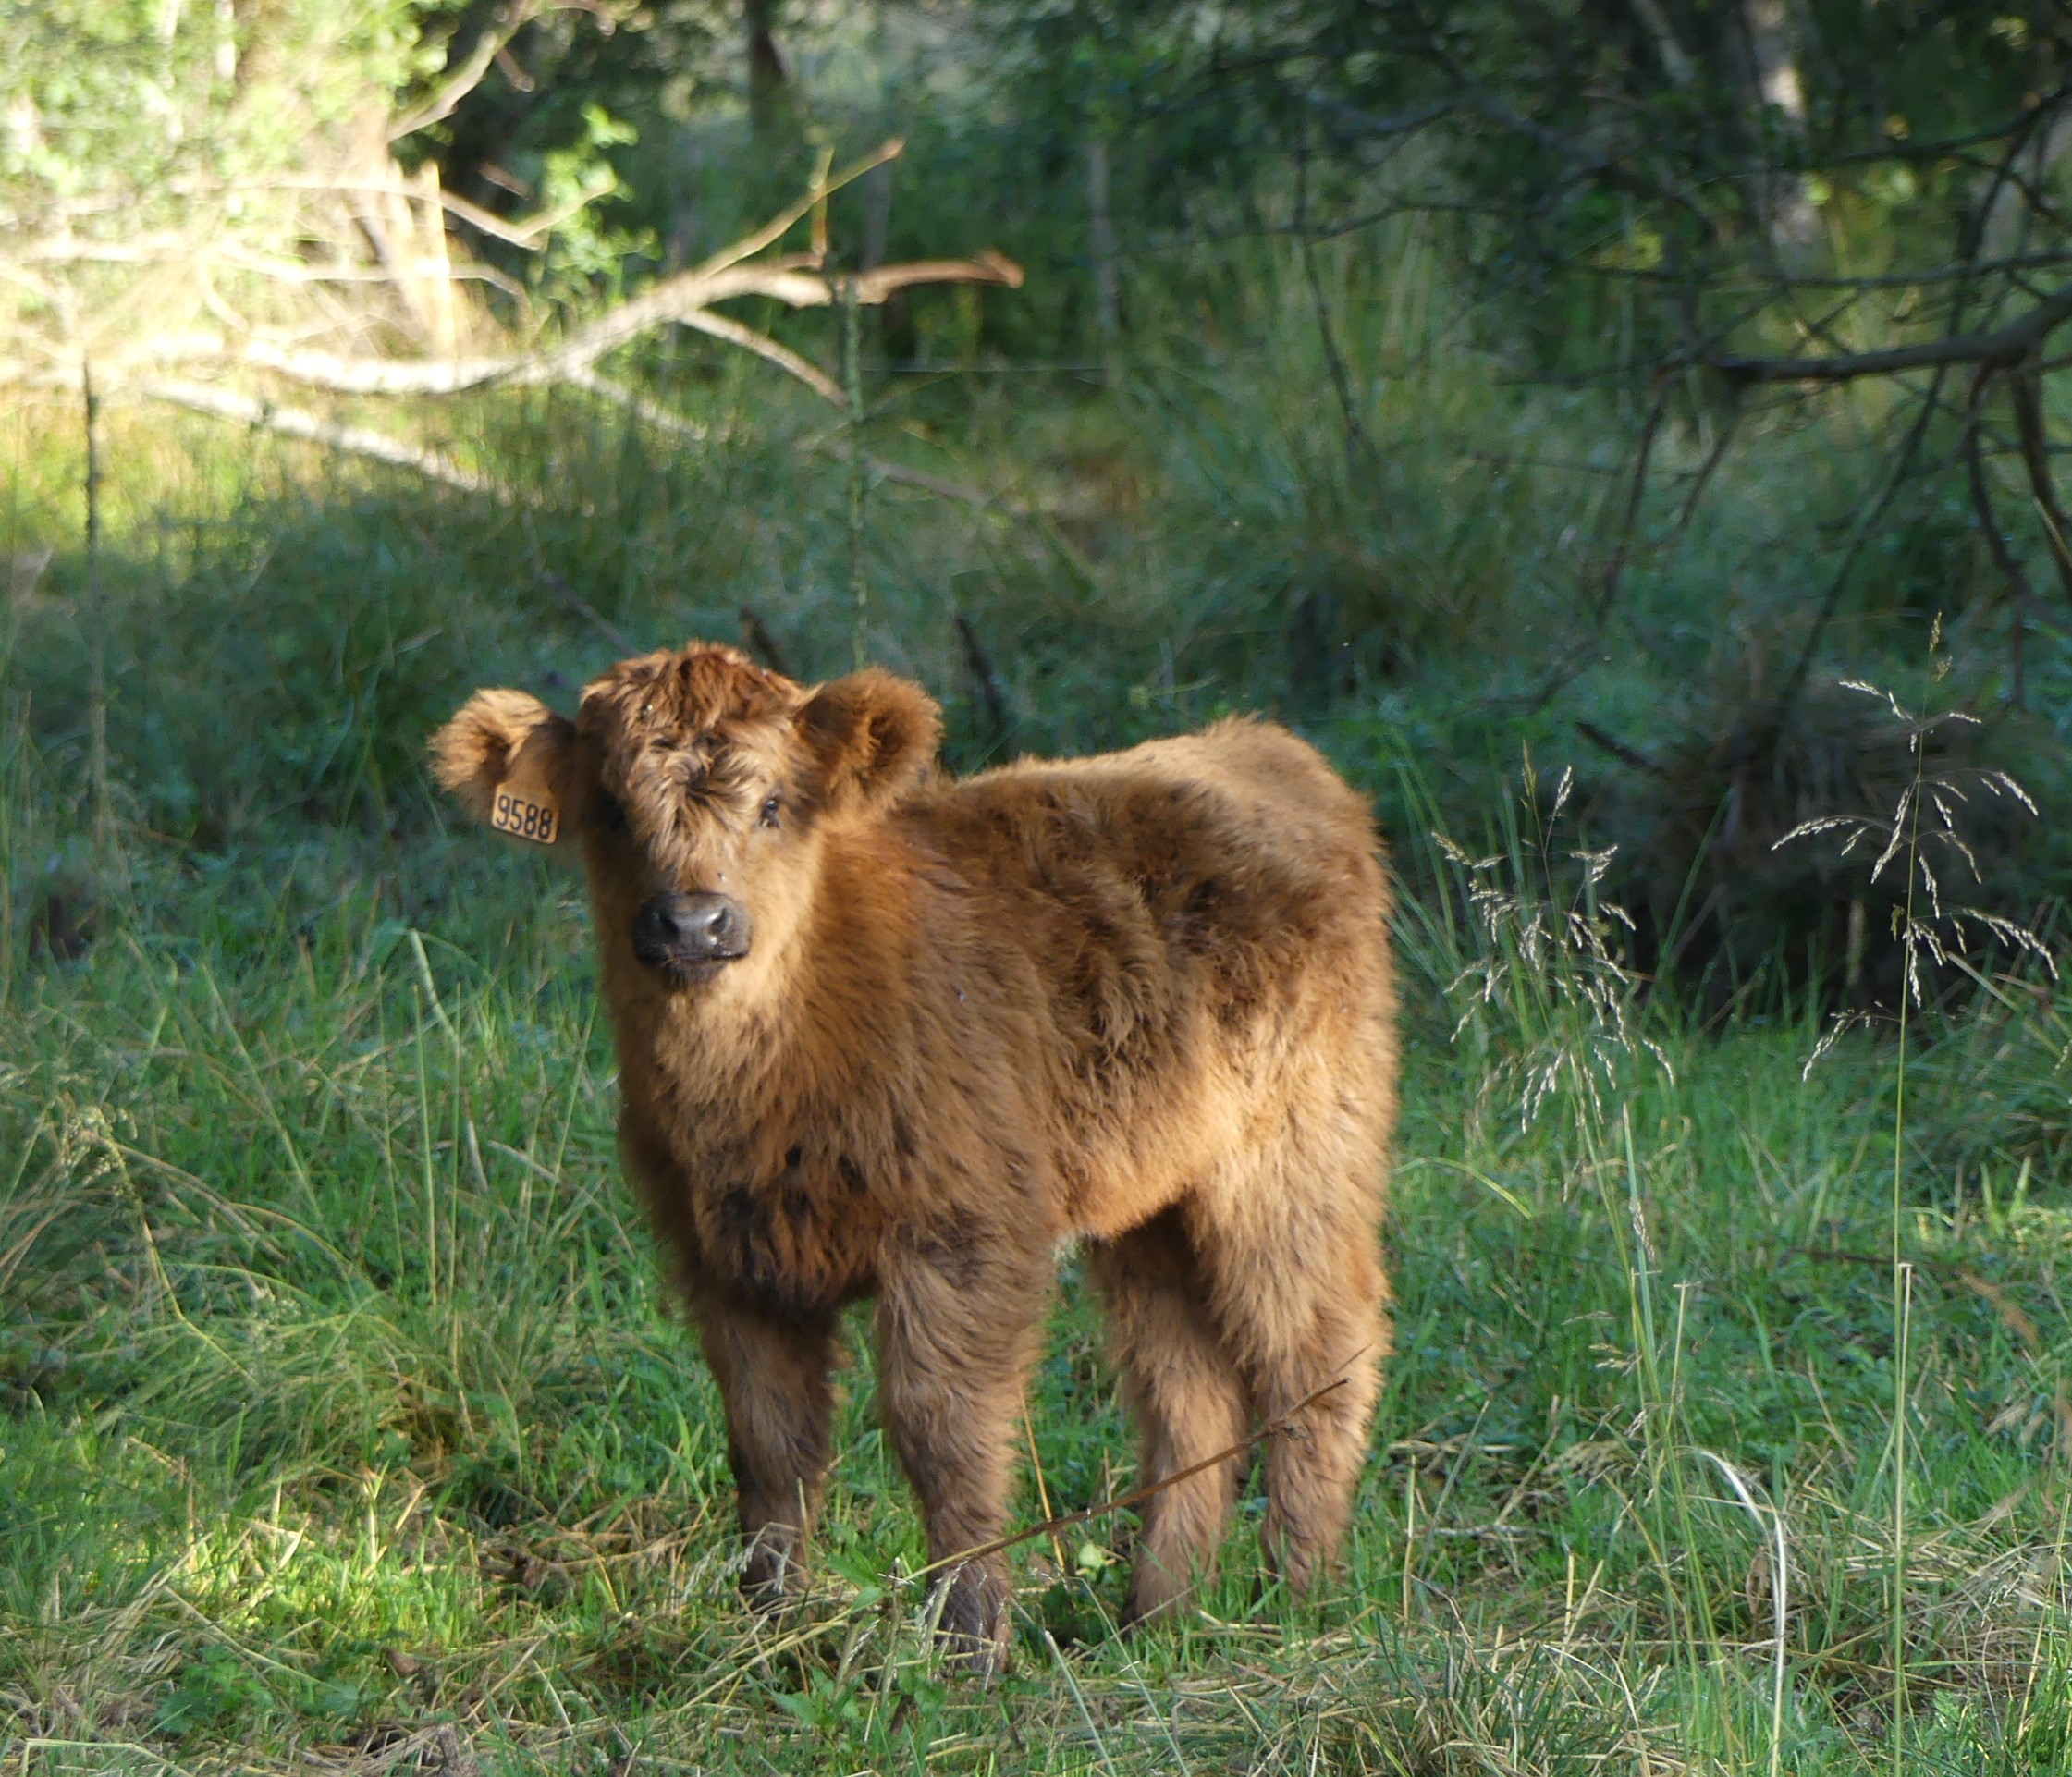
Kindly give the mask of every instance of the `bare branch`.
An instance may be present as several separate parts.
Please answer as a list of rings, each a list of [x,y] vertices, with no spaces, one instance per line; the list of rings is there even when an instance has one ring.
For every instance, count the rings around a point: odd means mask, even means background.
[[[1582,737],[1610,755],[1633,769],[1650,776],[1661,777],[1664,775],[1662,767],[1654,760],[1595,723],[1584,718],[1577,718],[1574,726]]]
[[[865,305],[880,305],[898,291],[915,285],[952,282],[984,283],[1018,290],[1024,280],[1021,266],[994,250],[985,250],[971,258],[930,260],[882,265],[861,273],[844,282],[855,291],[855,300]]]
[[[1680,90],[1688,89],[1694,80],[1696,69],[1692,59],[1676,36],[1673,27],[1658,0],[1632,0],[1633,9],[1654,42],[1658,58],[1672,83]]]
[[[1977,521],[1991,557],[2005,583],[2016,608],[2014,620],[2018,626],[2024,615],[2034,611],[2038,602],[2028,575],[2002,529],[1992,499],[1980,446],[1980,411],[1990,377],[1989,372],[1976,379],[1968,413],[1964,445],[1970,495]],[[2015,656],[2018,667],[2020,657],[2018,648]]]
[[[498,18],[481,33],[469,55],[442,85],[420,105],[390,120],[386,128],[386,140],[391,144],[446,117],[477,87],[520,31],[544,11],[585,10],[598,16],[607,35],[612,23],[593,0],[511,0]]]
[[[215,292],[211,264],[299,286],[391,284],[409,300],[417,282],[444,296],[459,274],[494,277],[488,268],[455,267],[443,251],[424,252],[413,206],[409,240],[366,205],[353,205],[379,263],[357,262],[335,240],[329,260],[306,263],[271,257],[235,237],[215,240],[202,225],[108,247],[57,235],[34,243],[28,256],[0,257],[0,279],[38,285],[28,263],[103,260],[162,268],[192,285],[223,330],[169,328],[155,335],[134,325],[127,310],[99,316],[88,331],[121,343],[95,349],[95,381],[166,403],[407,469],[440,484],[514,501],[521,495],[441,453],[386,433],[334,422],[253,394],[178,374],[200,369],[256,372],[338,396],[444,397],[490,386],[572,386],[625,410],[642,423],[678,438],[705,442],[709,429],[597,374],[597,364],[613,350],[664,325],[683,325],[751,352],[783,370],[838,409],[849,406],[842,387],[804,356],[714,306],[738,297],[761,297],[801,311],[843,300],[876,305],[914,286],[952,281],[1019,288],[1022,268],[997,252],[884,265],[843,277],[828,273],[821,251],[754,259],[835,190],[901,153],[896,139],[829,178],[823,161],[803,201],[702,265],[659,281],[548,349],[463,353],[448,348],[401,360],[315,344],[350,317],[327,302],[322,330],[253,327]],[[294,178],[265,182],[265,188],[330,193],[349,200],[387,198],[423,207],[440,247],[439,211],[475,222],[478,212],[444,193],[428,168],[424,178]],[[83,378],[80,353],[64,339],[33,340],[0,363],[0,386],[77,390]],[[1025,506],[953,481],[874,457],[864,464],[873,476],[978,508],[1024,511]],[[481,227],[509,239],[524,231],[480,213]],[[497,29],[537,13],[536,0],[521,0]],[[557,216],[524,226],[548,228]]]
[[[1666,411],[1669,395],[1664,384],[1649,413],[1637,447],[1630,483],[1618,537],[1605,565],[1592,615],[1592,634],[1600,637],[1614,603],[1623,573],[1631,553],[1634,533],[1646,488],[1653,448]]]
[[[637,645],[585,599],[561,576],[544,568],[538,574],[540,582],[575,613],[586,620],[622,656],[631,656],[641,652]]]
[[[829,194],[903,153],[904,140],[892,137],[871,153],[828,179],[815,181],[803,197],[755,232],[722,251],[694,269],[691,276],[708,276],[727,269],[774,244],[797,222],[825,202]]]
[[[1893,460],[1893,468],[1875,498],[1859,511],[1839,567],[1830,581],[1796,658],[1773,707],[1780,727],[1795,708],[1805,689],[1818,648],[1862,552],[1877,524],[1910,472],[1936,407],[1932,398],[1921,401],[1907,433]],[[1939,386],[1943,373],[1939,368],[1936,383]]]
[[[1738,385],[1781,382],[1834,383],[1917,370],[1968,364],[1990,368],[2010,369],[2033,354],[2049,335],[2072,315],[2072,282],[2059,287],[2029,311],[2002,327],[1875,351],[1802,358],[1772,358],[1712,353],[1698,360]]]
[[[718,272],[692,271],[663,280],[545,353],[397,360],[290,349],[267,340],[253,340],[242,351],[243,362],[298,382],[338,393],[388,396],[447,395],[497,383],[526,387],[571,379],[618,347],[666,322],[682,323],[740,344],[761,341],[752,348],[817,388],[825,375],[781,346],[707,311],[710,303],[740,296],[762,295],[798,308],[827,306],[835,300],[837,280],[805,269],[796,258],[726,267]],[[927,278],[905,276],[909,266],[884,267],[859,300],[875,302],[907,283],[961,281],[1014,288],[1021,281],[1020,268],[996,253],[975,259],[926,262]]]
[[[1672,533],[1672,543],[1680,539],[1688,527],[1714,473],[1726,455],[1743,415],[1742,404],[1735,403],[1720,422],[1713,444],[1692,480]]]
[[[805,359],[767,336],[727,316],[704,309],[693,309],[677,317],[682,325],[739,346],[788,372],[837,407],[847,407],[847,397],[839,384]]]
[[[1720,289],[1830,289],[1864,292],[1887,289],[1903,290],[1988,276],[2010,276],[2028,271],[2054,269],[2072,261],[2072,251],[2039,251],[1988,260],[1969,261],[1895,273],[1852,275],[1777,274],[1743,288],[1722,283]],[[1626,268],[1591,268],[1601,275],[1664,282],[1675,281],[1670,274]]]
[[[761,664],[785,678],[796,678],[786,652],[757,610],[752,605],[744,604],[738,608],[739,627],[743,649]]]
[[[1841,165],[1887,160],[1936,161],[1960,151],[2018,136],[2033,129],[2039,116],[2048,115],[2072,96],[2072,83],[2061,83],[2018,114],[1968,134],[1936,139],[1889,137],[1874,147],[1837,153],[1828,158],[1825,165]]]
[[[2057,499],[2048,458],[2037,376],[2032,364],[2007,378],[2010,401],[2016,419],[2022,456],[2039,513],[2042,520],[2053,561],[2068,594],[2072,594],[2072,548],[2067,547],[2066,518]]]
[[[1016,515],[1026,515],[1030,509],[1025,501],[1007,499],[964,484],[875,457],[865,459],[870,472],[883,480],[977,508],[999,507]]]
[[[710,428],[680,415],[663,404],[584,369],[572,372],[565,380],[573,386],[625,410],[645,423],[676,438],[693,442],[705,443],[710,435]]]
[[[434,191],[392,178],[340,176],[300,176],[220,183],[186,180],[170,182],[166,190],[176,196],[209,198],[265,191],[300,191],[350,196],[356,194],[402,197],[419,201],[435,200],[443,210],[478,231],[525,250],[536,250],[551,231],[609,190],[608,185],[588,189],[560,204],[522,218],[504,219],[443,189]]]
[[[953,620],[962,643],[965,665],[979,691],[988,718],[994,748],[1004,752],[1011,741],[1011,727],[1006,699],[989,658],[967,616],[958,612]]]
[[[179,381],[160,381],[143,385],[138,392],[147,397],[210,416],[256,427],[411,471],[427,479],[463,492],[485,493],[507,504],[516,497],[509,487],[469,470],[442,454],[366,428],[338,424],[301,411],[206,385]]]

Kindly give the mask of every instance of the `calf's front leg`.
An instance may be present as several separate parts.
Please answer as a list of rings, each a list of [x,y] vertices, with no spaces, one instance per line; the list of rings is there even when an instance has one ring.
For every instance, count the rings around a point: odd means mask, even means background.
[[[1048,1273],[1040,1261],[994,1246],[981,1235],[928,1229],[900,1242],[883,1273],[877,1317],[879,1397],[886,1433],[920,1501],[931,1564],[943,1563],[938,1632],[949,1652],[979,1676],[991,1676],[1005,1660],[1011,1587],[1004,1551],[956,1560],[1000,1537],[1005,1528],[1014,1453],[1014,1432],[1043,1319]]]
[[[783,1317],[709,1292],[701,1292],[695,1311],[708,1364],[722,1393],[728,1426],[729,1461],[736,1482],[741,1527],[750,1545],[742,1587],[753,1603],[775,1604],[798,1583],[828,1467],[832,1396],[829,1381],[837,1318],[831,1314]]]

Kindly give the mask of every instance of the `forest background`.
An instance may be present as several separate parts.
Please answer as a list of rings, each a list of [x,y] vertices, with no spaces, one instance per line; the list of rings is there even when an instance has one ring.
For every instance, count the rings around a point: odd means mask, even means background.
[[[2055,983],[2066,880],[2072,552],[2060,491],[2072,300],[2072,16],[2058,6],[1826,0],[808,5],[803,0],[16,0],[0,11],[0,1771],[293,1769],[1743,1771],[2072,1770],[2066,1008]],[[933,1668],[913,1517],[876,1429],[860,1352],[816,1592],[791,1619],[758,1624],[739,1607],[717,1410],[615,1172],[610,1070],[574,885],[449,826],[424,780],[423,738],[476,683],[524,684],[563,703],[607,661],[697,633],[811,680],[869,658],[922,680],[946,705],[951,765],[1111,747],[1245,708],[1294,723],[1375,797],[1402,880],[1409,1098],[1391,1232],[1399,1342],[1345,1587],[1313,1607],[1258,1587],[1248,1516],[1197,1623],[1129,1641],[1111,1632],[1128,1514],[1106,1513],[1024,1545],[1015,1673],[982,1693]],[[1131,1446],[1073,1266],[1027,1425],[1026,1521],[1127,1492]]]

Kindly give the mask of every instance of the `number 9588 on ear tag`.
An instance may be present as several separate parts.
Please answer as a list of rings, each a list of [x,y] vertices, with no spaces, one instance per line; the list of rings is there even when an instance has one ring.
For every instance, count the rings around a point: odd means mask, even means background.
[[[537,844],[551,846],[556,840],[558,825],[558,804],[551,796],[513,780],[497,787],[493,799],[489,824],[494,827]]]

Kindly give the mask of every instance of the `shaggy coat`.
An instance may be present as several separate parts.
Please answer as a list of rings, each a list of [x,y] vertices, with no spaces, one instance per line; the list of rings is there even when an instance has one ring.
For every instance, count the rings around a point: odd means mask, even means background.
[[[1348,1518],[1387,1341],[1379,1234],[1397,1070],[1386,880],[1369,811],[1309,746],[1273,724],[1243,718],[1093,759],[1022,762],[957,781],[937,770],[938,710],[916,686],[874,670],[804,689],[723,647],[696,645],[625,661],[586,687],[573,723],[518,692],[479,692],[434,741],[438,779],[484,819],[507,781],[558,804],[558,850],[581,850],[621,1072],[623,1155],[682,1277],[726,1409],[753,1594],[780,1594],[804,1549],[830,1456],[831,1371],[841,1308],[873,1296],[885,1430],[920,1500],[932,1560],[950,1564],[941,1625],[975,1666],[990,1668],[1004,1647],[1009,1572],[1000,1554],[953,1563],[1003,1532],[1021,1408],[1061,1248],[1077,1241],[1102,1289],[1148,1482],[1202,1462],[1335,1381],[1265,1453],[1266,1549],[1296,1590],[1329,1565]],[[1212,1564],[1244,1471],[1234,1458],[1155,1494],[1146,1505],[1128,1604],[1133,1619],[1172,1606]]]

